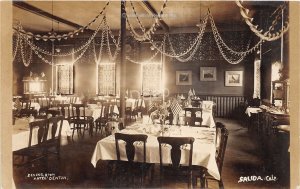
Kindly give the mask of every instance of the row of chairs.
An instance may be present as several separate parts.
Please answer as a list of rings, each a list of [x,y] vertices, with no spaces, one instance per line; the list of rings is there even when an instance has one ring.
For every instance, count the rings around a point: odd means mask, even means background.
[[[194,137],[158,137],[157,139],[159,143],[160,167],[160,183],[163,187],[164,178],[171,175],[174,176],[174,172],[178,176],[186,176],[187,180],[188,188],[193,188],[197,183],[197,178],[200,178],[201,188],[208,187],[208,180],[213,180],[218,181],[219,185],[220,188],[224,188],[222,177],[219,181],[217,180],[208,173],[205,168],[197,166],[193,166],[192,163]],[[151,180],[153,177],[153,170],[154,172],[153,164],[146,163],[146,144],[148,136],[142,134],[138,135],[134,135],[119,133],[115,133],[115,140],[117,160],[115,167],[112,178],[114,184],[120,185],[120,179],[129,176],[124,180],[127,182],[131,180],[133,186],[137,186],[134,182],[134,178],[139,178],[141,184],[141,188],[144,187],[144,178],[149,172],[151,169]],[[216,160],[220,174],[221,174],[224,159],[228,136],[228,131],[222,123],[218,122],[216,124],[216,141],[217,145],[216,152]],[[188,166],[180,166],[181,154],[181,147],[189,145],[190,152],[189,155],[189,161]],[[171,165],[167,165],[163,163],[163,158],[162,147],[166,145],[166,144],[171,146]],[[134,162],[135,148],[134,143],[138,144],[142,143],[143,151],[143,162],[141,163]],[[120,158],[120,154],[119,141],[126,141],[126,153],[128,161],[122,161]]]
[[[15,102],[15,109],[13,116],[16,117],[25,117],[23,116],[29,117],[31,115],[35,116],[38,115],[38,111],[34,109],[35,108],[31,106],[31,100],[27,99],[17,99]]]
[[[13,152],[14,160],[14,166],[21,166],[28,165],[42,158],[46,157],[50,154],[57,154],[59,159],[60,151],[60,143],[61,135],[63,120],[63,116],[58,116],[54,117],[41,119],[38,119],[34,121],[29,123],[30,132],[29,135],[29,140],[28,147]],[[21,163],[16,163],[17,157],[22,157]],[[27,157],[28,161],[24,161],[24,157]],[[38,141],[36,145],[34,141]]]
[[[48,114],[49,113],[53,115],[61,115],[70,123],[68,124],[73,124],[72,139],[73,139],[75,131],[76,130],[78,134],[78,136],[80,136],[84,137],[85,130],[89,130],[89,135],[91,136],[93,135],[94,125],[96,134],[99,130],[101,135],[102,134],[108,134],[107,131],[107,123],[110,121],[114,121],[112,120],[118,118],[118,115],[113,113],[111,104],[109,103],[102,103],[100,111],[99,116],[98,118],[94,120],[93,116],[86,115],[86,105],[84,104],[57,104],[57,109],[53,110],[55,109],[48,110]]]

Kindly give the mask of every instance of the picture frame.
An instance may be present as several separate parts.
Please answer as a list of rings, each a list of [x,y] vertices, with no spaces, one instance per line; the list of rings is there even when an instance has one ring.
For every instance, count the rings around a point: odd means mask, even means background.
[[[216,67],[200,67],[200,81],[216,81],[217,79],[217,75],[216,77],[217,72],[216,71]]]
[[[192,85],[192,71],[176,71],[176,85]]]
[[[238,86],[243,86],[243,71],[225,71],[225,86],[235,86],[240,87]]]

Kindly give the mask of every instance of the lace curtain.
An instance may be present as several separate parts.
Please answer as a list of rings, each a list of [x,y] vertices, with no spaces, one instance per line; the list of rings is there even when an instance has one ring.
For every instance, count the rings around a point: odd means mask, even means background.
[[[257,98],[260,99],[261,95],[261,60],[258,58],[256,58],[254,62],[254,87],[253,98]]]
[[[99,63],[97,69],[98,67],[98,94],[103,95],[116,95],[116,70],[115,63]]]
[[[57,70],[57,93],[60,94],[73,94],[73,82],[74,84],[73,77],[73,65],[65,64],[63,65],[58,65],[56,66]]]
[[[146,64],[142,64],[142,92],[144,96],[149,95],[157,96],[158,95],[161,93],[161,88],[162,80],[161,76],[162,72],[162,67],[161,63],[144,63]]]

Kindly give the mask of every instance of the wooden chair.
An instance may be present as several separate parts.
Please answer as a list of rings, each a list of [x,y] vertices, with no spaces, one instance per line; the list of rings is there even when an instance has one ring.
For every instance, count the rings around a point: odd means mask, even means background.
[[[48,109],[46,112],[47,115],[51,114],[52,117],[59,116],[60,115],[60,111],[57,109]]]
[[[125,118],[126,122],[131,122],[132,120],[132,115],[133,117],[132,112],[132,107],[126,107],[125,110]]]
[[[119,114],[115,113],[114,110],[114,109],[116,105],[116,103],[112,102],[110,102],[109,105],[108,111],[109,109],[108,114],[108,119],[111,120],[117,120],[115,119],[119,118]]]
[[[217,132],[216,139],[217,144],[216,145],[216,160],[219,171],[221,177],[220,180],[217,180],[206,172],[205,175],[205,183],[207,188],[208,186],[208,180],[218,181],[219,188],[224,188],[224,187],[221,174],[222,172],[222,170],[224,159],[227,143],[228,137],[228,131],[224,125],[223,123],[217,122],[216,125]]]
[[[103,104],[101,107],[100,113],[99,117],[95,120],[95,125],[96,133],[98,132],[98,128],[99,130],[101,135],[103,134],[101,133],[105,133],[105,128],[107,125],[108,119],[108,115],[107,108],[110,106]]]
[[[194,121],[192,117],[183,117],[182,120],[183,118],[183,122],[185,126],[193,126],[194,125]]]
[[[193,148],[194,138],[192,137],[158,137],[157,139],[159,143],[160,166],[160,171],[161,175],[160,176],[161,180],[160,181],[162,187],[162,182],[165,176],[166,175],[172,175],[173,173],[180,174],[180,176],[184,176],[183,175],[188,177],[188,188],[192,188],[192,176],[193,178],[192,169],[192,162]],[[165,144],[170,145],[171,147],[171,166],[167,165],[163,163],[163,159],[165,159],[163,156],[162,149]],[[187,146],[188,144],[189,146],[189,161],[188,166],[182,166],[180,165],[181,155],[181,149]],[[167,174],[164,173],[167,169]]]
[[[63,116],[63,119],[69,121],[69,120],[71,113],[70,109],[71,105],[72,104],[57,104],[57,106],[61,116]]]
[[[48,109],[48,107],[46,103],[44,103],[45,99],[45,96],[41,95],[36,95],[38,96],[34,96],[33,100],[40,105],[40,108],[38,113],[41,114],[46,114]]]
[[[57,97],[53,96],[49,96],[47,97],[48,99],[48,106],[49,108],[54,107],[55,107],[55,98]]]
[[[37,110],[36,110],[32,107],[31,106],[31,100],[27,99],[22,99],[21,101],[20,99],[22,108],[19,113],[19,114],[21,117],[24,116],[29,117],[31,115],[36,116],[37,114]]]
[[[46,150],[45,146],[48,134],[48,122],[47,118],[42,120],[37,120],[29,123],[30,132],[29,135],[29,140],[28,147],[13,152],[13,156],[22,156],[22,161],[24,161],[24,157],[28,157],[28,161],[23,163],[19,164],[14,163],[14,165],[19,166],[27,165],[47,156]],[[37,141],[37,144],[33,144],[33,141]]]
[[[149,136],[140,134],[141,135],[134,135],[119,133],[115,133],[115,139],[116,151],[117,159],[115,172],[113,178],[113,180],[118,182],[117,180],[121,178],[119,177],[124,177],[128,176],[126,180],[127,183],[128,179],[132,181],[133,187],[134,185],[134,178],[140,178],[141,183],[141,187],[143,187],[144,177],[145,173],[149,168],[149,164],[146,164],[146,142],[148,137]],[[139,162],[134,162],[135,150],[135,145],[140,145],[141,142],[143,146],[143,160],[140,164]],[[123,141],[126,143],[125,146],[127,161],[122,161],[120,157],[120,152],[119,141]]]
[[[185,115],[186,119],[185,123],[186,125],[195,126],[202,126],[202,120],[203,122],[202,115],[202,108],[185,108]],[[201,123],[199,125],[197,124],[198,125],[194,124],[197,122]],[[190,116],[187,115],[190,114]]]
[[[142,105],[143,103],[143,99],[136,99],[135,104],[134,108],[135,107],[132,112],[133,117],[134,116],[138,116],[140,112],[141,118],[143,118],[143,109]]]
[[[62,130],[64,117],[62,116],[55,116],[57,117],[52,117],[48,119],[49,129],[50,134],[50,138],[46,140],[45,145],[46,143],[47,152],[48,154],[51,153],[58,155],[59,158],[60,156],[60,150],[61,132]],[[56,151],[51,151],[51,150],[54,146],[55,150]]]
[[[82,133],[82,137],[84,137],[84,132],[86,128],[87,130],[87,126],[89,126],[89,133],[92,137],[93,123],[93,117],[91,116],[87,116],[85,115],[86,111],[86,107],[85,104],[72,104],[72,116],[69,117],[69,120],[70,124],[73,123],[73,127],[72,138],[73,140],[75,130],[77,130],[78,136]],[[81,128],[83,125],[83,132],[81,133]]]

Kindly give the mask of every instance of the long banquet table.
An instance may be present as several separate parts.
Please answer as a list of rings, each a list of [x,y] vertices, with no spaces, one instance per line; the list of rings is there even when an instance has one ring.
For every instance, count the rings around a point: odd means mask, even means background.
[[[208,172],[215,178],[219,180],[220,176],[217,165],[215,157],[216,148],[215,141],[215,128],[192,127],[184,126],[169,126],[168,132],[164,132],[164,136],[187,137],[187,136],[196,138],[195,139],[193,151],[193,159],[192,164],[197,166],[201,166],[207,168]],[[120,131],[121,133],[134,134],[144,134],[148,135],[146,146],[146,163],[160,163],[159,158],[159,144],[156,138],[162,134],[158,131],[160,130],[160,125],[145,124],[136,124]],[[97,142],[94,152],[91,159],[91,162],[95,168],[97,163],[100,160],[117,160],[114,135],[111,135]],[[138,143],[135,144],[136,151],[134,161],[138,162],[142,162],[143,146]],[[189,147],[183,147],[181,151],[181,165],[187,165],[188,163]],[[127,161],[125,149],[125,142],[120,143],[120,156],[121,160]],[[163,149],[163,153],[168,153],[165,159],[164,157],[163,163],[171,163],[170,152],[170,147],[166,146]]]
[[[12,151],[14,151],[28,147],[30,130],[28,121],[26,118],[16,119],[16,124],[11,127],[13,127],[12,138]],[[64,120],[63,123],[61,134],[63,136],[70,136],[71,134],[71,130],[68,121]],[[37,144],[37,136],[36,138],[37,133],[37,129],[33,129],[32,144],[33,145]],[[50,138],[50,132],[48,132],[48,138]],[[50,130],[51,128],[51,124],[49,129]],[[58,135],[58,133],[55,134]]]

